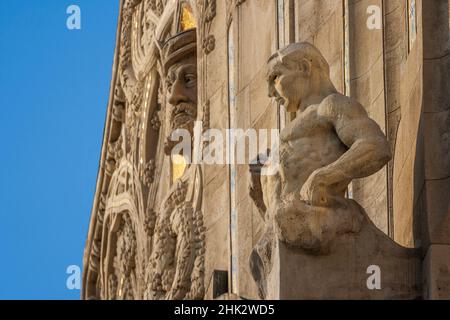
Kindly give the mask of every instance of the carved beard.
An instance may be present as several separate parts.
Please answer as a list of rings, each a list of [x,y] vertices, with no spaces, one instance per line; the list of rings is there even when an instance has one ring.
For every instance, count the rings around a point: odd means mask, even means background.
[[[181,141],[172,141],[171,136],[172,132],[178,129],[184,129],[190,132],[191,139],[193,136],[193,132],[195,121],[197,117],[197,105],[193,103],[181,103],[173,107],[170,116],[170,122],[171,128],[170,133],[166,140],[164,148],[166,155],[170,155],[171,152],[174,146],[178,144]]]

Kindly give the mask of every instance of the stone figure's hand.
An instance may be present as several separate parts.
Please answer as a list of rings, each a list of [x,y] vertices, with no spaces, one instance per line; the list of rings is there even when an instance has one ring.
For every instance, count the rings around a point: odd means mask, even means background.
[[[251,189],[260,184],[260,178],[261,174],[262,166],[261,164],[251,164],[249,165],[249,169],[250,177],[249,186]]]
[[[249,171],[250,175],[249,188],[250,190],[255,189],[260,189],[261,187],[261,183],[260,181],[262,169],[264,165],[263,165],[261,160],[267,160],[263,157],[262,153],[261,155],[258,155],[256,159],[250,164],[249,165]],[[267,153],[270,153],[270,149],[268,149]]]
[[[329,206],[332,198],[329,194],[328,190],[328,186],[325,169],[318,169],[312,173],[302,187],[300,193],[301,199],[310,204],[314,206]]]
[[[257,207],[263,219],[266,211],[266,207],[263,200],[263,193],[261,183],[261,173],[263,166],[260,161],[253,161],[257,163],[249,164],[249,170],[250,176],[248,190],[249,188],[249,194],[252,199]],[[258,155],[258,160],[261,159],[261,155]],[[268,153],[270,152],[268,149]]]

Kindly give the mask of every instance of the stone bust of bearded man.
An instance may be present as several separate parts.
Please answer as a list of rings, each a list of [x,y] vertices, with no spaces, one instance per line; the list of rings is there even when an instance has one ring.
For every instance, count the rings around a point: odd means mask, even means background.
[[[204,299],[204,232],[201,208],[202,182],[200,165],[188,164],[180,178],[175,181],[164,198],[159,210],[156,223],[151,255],[147,271],[147,289],[145,295],[146,299],[159,300]],[[162,49],[161,56],[163,68],[168,107],[168,134],[164,148],[165,154],[172,157],[175,145],[179,143],[171,138],[173,132],[182,129],[187,130],[193,138],[194,125],[197,115],[197,83],[196,30],[192,29],[181,33],[167,40]]]

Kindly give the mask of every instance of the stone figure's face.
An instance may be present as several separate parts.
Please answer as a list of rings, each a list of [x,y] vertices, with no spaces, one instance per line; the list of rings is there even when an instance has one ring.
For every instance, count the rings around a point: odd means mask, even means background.
[[[269,61],[267,75],[269,97],[275,98],[277,102],[282,103],[288,112],[296,112],[299,108],[302,101],[305,98],[309,84],[309,70],[302,69],[301,65],[297,67],[293,68],[288,67],[276,58]],[[306,69],[309,66],[305,66]]]
[[[197,117],[197,71],[196,58],[194,57],[179,62],[169,68],[166,81],[167,95],[167,100],[170,105],[169,109],[170,131],[172,132],[177,129],[186,129],[193,135],[193,131],[194,123]],[[174,144],[170,141],[168,141],[169,146]]]

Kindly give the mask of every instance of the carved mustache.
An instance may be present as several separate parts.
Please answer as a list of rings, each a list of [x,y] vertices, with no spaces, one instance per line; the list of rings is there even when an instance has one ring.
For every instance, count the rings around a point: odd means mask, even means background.
[[[195,118],[197,114],[197,107],[195,104],[189,103],[181,103],[173,107],[171,114],[171,120],[174,121],[180,118],[185,118],[183,117],[191,118]]]

